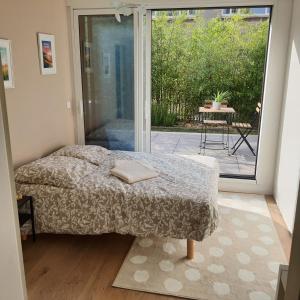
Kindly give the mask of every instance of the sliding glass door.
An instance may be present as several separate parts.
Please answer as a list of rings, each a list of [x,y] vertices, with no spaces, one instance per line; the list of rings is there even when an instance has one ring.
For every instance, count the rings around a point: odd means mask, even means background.
[[[98,145],[114,150],[124,150],[131,151],[135,150],[135,129],[134,70],[134,19],[133,15],[127,16],[122,16],[121,22],[117,21],[115,14],[107,15],[81,15],[78,17],[81,66],[82,96],[85,144]]]
[[[282,96],[282,78],[287,40],[289,7],[272,0],[253,6],[255,2],[245,0],[242,7],[232,7],[233,1],[222,1],[223,8],[217,0],[209,2],[211,9],[207,8],[207,1],[199,1],[199,9],[195,9],[193,1],[187,1],[185,10],[176,0],[169,3],[171,7],[163,9],[161,3],[140,5],[140,1],[119,7],[111,3],[110,8],[103,9],[100,2],[92,9],[72,6],[72,44],[74,64],[74,110],[76,114],[76,143],[97,144],[113,149],[127,149],[139,151],[180,154],[201,159],[201,155],[215,156],[220,162],[222,175],[227,178],[219,180],[221,189],[245,192],[270,192],[273,185],[272,177],[276,155],[277,136]],[[218,93],[226,92],[228,100],[220,104],[231,111],[232,118],[224,118],[222,114],[213,113],[204,115],[202,107],[211,107]],[[219,127],[210,126],[206,132],[203,120],[214,125],[212,121],[221,121]],[[250,125],[252,130],[249,134],[243,130]],[[116,20],[115,13],[120,14],[121,24]],[[213,145],[211,140],[218,140],[220,145]],[[121,12],[134,13],[125,17]]]
[[[198,157],[204,155],[216,157],[220,164],[221,176],[226,177],[246,179],[256,179],[260,119],[264,94],[264,82],[268,49],[271,11],[271,6],[257,7],[203,9],[189,9],[147,10],[146,17],[137,10],[132,10],[129,16],[120,15],[116,9],[105,10],[81,10],[77,15],[75,21],[78,26],[78,46],[77,55],[80,59],[81,76],[77,83],[80,89],[76,94],[80,102],[82,113],[79,119],[78,134],[80,143],[100,145],[113,150],[143,151],[174,154]],[[211,109],[217,95],[222,95],[220,110]]]
[[[148,32],[151,36],[151,92],[149,96],[151,103],[151,152],[181,155],[194,159],[202,155],[215,157],[219,161],[221,177],[256,180],[256,175],[261,116],[263,107],[266,65],[267,63],[271,14],[272,9],[268,6],[257,6],[253,7],[238,7],[183,9],[162,9],[152,10],[150,18],[151,28]]]

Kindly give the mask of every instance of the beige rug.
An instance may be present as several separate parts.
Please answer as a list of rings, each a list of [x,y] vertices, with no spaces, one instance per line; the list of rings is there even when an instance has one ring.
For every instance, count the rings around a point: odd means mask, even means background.
[[[116,287],[193,299],[207,299],[212,300],[216,299],[239,300],[269,300],[274,299],[277,281],[278,264],[286,262],[279,240],[271,219],[264,197],[256,195],[252,195],[221,193],[219,197],[220,225],[214,234],[201,243],[196,244],[197,253],[194,260],[190,261],[185,259],[186,251],[186,240],[179,240],[167,238],[163,239],[153,237],[136,239],[125,260],[113,284]]]

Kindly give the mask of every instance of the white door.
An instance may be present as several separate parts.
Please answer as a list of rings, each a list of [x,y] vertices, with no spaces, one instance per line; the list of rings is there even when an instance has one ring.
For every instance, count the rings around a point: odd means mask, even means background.
[[[140,117],[139,92],[139,82],[137,76],[139,62],[137,49],[138,45],[138,15],[133,11],[131,15],[117,18],[115,9],[96,10],[75,10],[74,15],[74,29],[75,37],[74,41],[75,67],[75,81],[77,112],[77,133],[78,143],[94,145],[99,145],[112,150],[124,150],[129,151],[142,150],[142,138],[143,126],[139,125],[144,119]]]

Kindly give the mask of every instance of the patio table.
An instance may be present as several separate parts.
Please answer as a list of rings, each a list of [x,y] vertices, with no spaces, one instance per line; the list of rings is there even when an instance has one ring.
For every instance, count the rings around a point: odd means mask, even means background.
[[[222,107],[218,110],[213,108],[199,107],[199,118],[200,122],[204,120],[206,115],[209,114],[218,114],[216,113],[222,114],[226,114],[226,115],[231,118],[227,120],[229,123],[229,125],[232,121],[232,118],[236,111],[235,111],[233,107]],[[201,118],[202,116],[202,120]]]
[[[221,144],[223,145],[223,149],[228,149],[228,155],[229,153],[229,125],[231,125],[235,111],[233,107],[222,107],[219,109],[209,108],[203,107],[199,107],[199,120],[204,126],[204,140],[202,143],[202,134],[201,132],[200,152],[202,148],[203,149],[206,150],[206,144],[210,143],[211,144]],[[223,130],[222,141],[207,140],[207,126],[222,126]],[[207,118],[208,115],[217,115],[215,114],[220,114],[225,115],[225,120],[216,120],[214,116],[212,120]],[[224,140],[224,138],[225,128],[227,125],[227,144]]]

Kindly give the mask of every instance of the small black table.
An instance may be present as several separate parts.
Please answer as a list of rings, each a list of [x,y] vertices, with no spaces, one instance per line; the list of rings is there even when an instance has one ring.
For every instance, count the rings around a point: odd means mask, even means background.
[[[28,220],[31,220],[32,228],[32,240],[34,241],[36,240],[35,233],[34,213],[33,201],[33,197],[31,196],[22,196],[22,198],[18,200],[17,201],[18,207],[18,211],[19,221],[20,227],[25,224]],[[19,210],[27,204],[25,203],[29,203],[30,209],[30,211],[28,212],[23,212]]]

